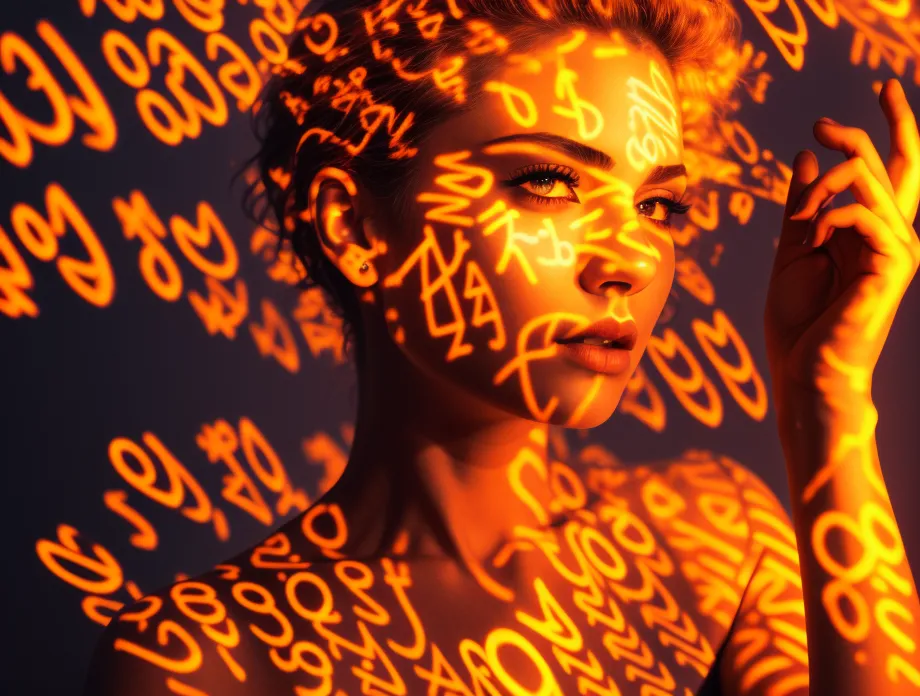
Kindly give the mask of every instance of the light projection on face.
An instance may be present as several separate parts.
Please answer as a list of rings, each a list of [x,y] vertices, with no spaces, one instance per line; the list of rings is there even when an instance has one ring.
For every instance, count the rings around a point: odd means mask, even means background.
[[[370,260],[381,279],[379,294],[392,337],[413,361],[509,412],[543,422],[586,428],[610,417],[648,341],[669,293],[674,274],[674,250],[668,227],[675,212],[686,212],[680,201],[687,187],[675,86],[662,58],[653,51],[628,47],[618,32],[609,38],[575,30],[547,49],[517,61],[510,59],[483,86],[486,96],[475,108],[437,125],[418,151],[413,177],[414,204],[399,222],[399,234],[386,235],[386,251]]]
[[[802,589],[793,529],[772,493],[735,462],[700,451],[656,467],[620,468],[602,446],[540,457],[541,431],[507,465],[509,483],[534,516],[473,583],[434,564],[405,562],[399,540],[387,559],[345,559],[350,525],[336,505],[309,504],[255,422],[242,418],[204,423],[193,440],[223,479],[211,489],[151,431],[109,441],[107,457],[125,484],[100,496],[135,549],[150,553],[161,545],[156,524],[135,507],[145,497],[224,542],[232,535],[225,511],[240,511],[267,529],[290,512],[308,512],[214,572],[144,599],[114,622],[112,649],[126,672],[155,691],[197,696],[271,689],[302,695],[348,694],[688,694],[699,687],[736,615],[744,616],[723,657],[751,693],[792,694],[808,684]],[[727,217],[748,224],[756,201],[783,202],[790,170],[734,119],[719,124],[725,152],[683,149],[689,107],[660,54],[611,36],[575,30],[548,37],[539,50],[517,55],[487,22],[467,18],[460,1],[392,0],[363,14],[372,60],[463,103],[470,94],[463,67],[475,55],[493,54],[501,66],[480,86],[485,96],[473,110],[438,125],[424,143],[413,143],[414,113],[401,113],[363,88],[367,67],[315,80],[312,94],[280,96],[300,125],[323,97],[342,113],[359,112],[360,137],[349,139],[318,127],[303,134],[357,156],[376,137],[388,140],[391,158],[413,160],[412,216],[367,249],[344,253],[339,266],[386,319],[393,339],[413,361],[512,414],[584,429],[607,419],[615,407],[660,433],[668,415],[654,381],[637,363],[643,353],[686,413],[712,429],[723,423],[723,397],[707,373],[716,373],[733,401],[753,421],[765,418],[765,387],[744,340],[715,301],[715,289],[697,259],[675,260],[675,248],[716,230]],[[115,298],[115,277],[134,271],[164,303],[186,298],[208,334],[229,340],[248,334],[261,356],[291,374],[302,368],[301,335],[311,353],[342,359],[340,327],[318,289],[303,292],[289,317],[266,298],[251,296],[238,270],[246,246],[237,247],[210,202],[175,211],[130,185],[109,194],[116,239],[138,250],[133,268],[114,267],[111,241],[60,184],[51,182],[32,202],[15,205],[0,236],[0,313],[23,320],[40,316],[30,265],[55,260],[61,277],[81,300],[104,309]],[[246,32],[232,40],[221,2],[138,0],[80,1],[81,13],[98,23],[102,60],[132,92],[132,116],[164,147],[179,148],[251,107],[269,74],[303,70],[284,45],[296,28],[311,60],[333,68],[348,52],[335,17],[325,13],[295,21],[303,3],[256,1]],[[832,629],[855,645],[850,661],[866,665],[881,654],[888,684],[920,684],[908,602],[914,597],[902,543],[888,509],[870,501],[856,515],[833,511],[811,520],[811,542],[827,581],[819,587]],[[37,151],[65,145],[107,152],[122,136],[106,99],[81,58],[51,22],[41,20],[33,36],[0,35],[0,51],[53,109],[49,124],[0,95],[0,117],[10,136],[0,139],[0,155],[17,168],[29,167]],[[100,625],[144,593],[105,545],[63,523],[35,544],[40,562],[80,594],[85,615]],[[843,6],[818,16],[829,27],[841,19],[856,29],[851,63],[889,61],[901,74],[908,45],[888,53],[867,22],[887,22],[903,39],[910,32],[903,6],[872,3],[874,9]],[[467,51],[422,76],[387,40],[402,31],[417,30],[432,43],[448,21],[467,22]],[[708,308],[712,317],[689,324],[703,357],[672,329],[651,335],[673,281]],[[635,344],[624,353],[560,345],[602,318],[635,329]],[[300,274],[288,248],[274,258],[272,231],[257,229],[248,250],[266,260],[271,280],[293,286]],[[777,29],[763,6],[751,8],[790,66],[799,70],[807,34]],[[695,192],[689,224],[668,227],[689,184],[681,168],[730,189]],[[309,458],[325,460],[330,481],[344,464],[346,447],[319,437],[304,442]],[[172,7],[202,40],[187,46],[158,23]],[[767,56],[748,45],[725,71],[762,67]],[[549,481],[555,497],[544,507],[529,489],[534,480]],[[763,104],[771,76],[762,70],[748,94]],[[79,259],[62,252],[55,238],[84,244]],[[588,350],[609,360],[607,371],[586,366]],[[817,477],[806,502],[824,495],[829,479]],[[277,168],[270,176],[285,188],[291,173]],[[856,443],[871,475],[867,438]],[[843,558],[839,537],[859,552]],[[348,211],[326,206],[327,221]],[[513,569],[530,568],[525,584]],[[128,38],[133,23],[145,40]],[[566,460],[588,468],[583,477]]]

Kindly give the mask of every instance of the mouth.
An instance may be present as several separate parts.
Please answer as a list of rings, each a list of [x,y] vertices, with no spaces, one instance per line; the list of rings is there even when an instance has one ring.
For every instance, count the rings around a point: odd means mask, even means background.
[[[554,341],[560,346],[560,353],[572,362],[592,371],[604,374],[620,374],[630,369],[632,349],[636,346],[638,335],[636,325],[632,322],[621,323],[609,317],[571,336],[561,337]]]
[[[577,344],[602,347],[605,348],[613,348],[630,351],[635,346],[635,337],[624,337],[617,339],[606,339],[596,336],[587,336],[585,337],[579,337],[568,339],[557,339],[556,342],[562,345],[573,345]]]
[[[631,362],[631,351],[615,343],[607,344],[598,344],[579,341],[570,341],[568,342],[557,342],[560,347],[560,353],[570,361],[593,372],[611,375],[621,374],[629,370]]]

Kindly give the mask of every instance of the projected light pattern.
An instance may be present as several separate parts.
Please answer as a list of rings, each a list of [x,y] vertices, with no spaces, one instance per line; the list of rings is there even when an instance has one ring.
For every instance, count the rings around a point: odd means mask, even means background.
[[[727,221],[750,226],[758,202],[785,203],[794,174],[737,119],[741,97],[764,106],[772,77],[750,42],[726,46],[712,70],[670,66],[659,49],[618,28],[600,33],[567,21],[537,43],[490,21],[462,0],[381,0],[341,11],[280,0],[238,0],[250,16],[247,36],[225,35],[225,12],[243,10],[222,1],[80,0],[79,9],[99,32],[99,52],[115,78],[132,91],[137,118],[151,139],[175,149],[248,113],[281,107],[290,148],[268,155],[245,175],[267,218],[249,234],[247,253],[209,201],[171,211],[155,192],[130,185],[104,193],[112,217],[90,221],[64,186],[52,179],[35,200],[17,202],[0,230],[0,313],[19,321],[47,321],[31,271],[36,261],[53,262],[70,292],[103,311],[117,301],[120,276],[135,273],[158,301],[192,309],[208,335],[232,341],[248,333],[257,355],[290,374],[300,374],[310,357],[346,361],[340,296],[332,304],[313,278],[332,273],[355,290],[356,304],[384,316],[390,338],[410,358],[515,415],[542,424],[505,467],[508,492],[533,515],[504,547],[463,573],[447,558],[412,556],[419,543],[409,528],[374,558],[352,557],[351,518],[338,504],[300,488],[263,430],[246,416],[207,421],[192,435],[204,461],[221,468],[221,482],[208,482],[153,432],[127,433],[107,442],[108,461],[126,484],[99,497],[139,552],[161,549],[159,527],[132,503],[143,495],[169,511],[161,524],[202,524],[222,543],[231,540],[230,508],[271,531],[266,540],[195,580],[176,572],[176,585],[147,596],[111,552],[65,522],[35,546],[48,570],[81,593],[84,615],[108,629],[93,677],[101,693],[117,693],[118,679],[154,693],[227,694],[274,690],[298,694],[692,694],[704,683],[722,646],[720,677],[742,694],[801,694],[819,686],[841,693],[910,693],[920,688],[917,593],[878,460],[870,376],[920,256],[913,224],[920,192],[920,137],[891,85],[882,94],[900,163],[867,160],[871,142],[806,193],[799,219],[788,210],[777,258],[797,261],[847,227],[866,239],[876,255],[828,320],[830,328],[787,356],[784,336],[767,336],[771,362],[788,370],[788,384],[774,384],[777,402],[795,386],[820,397],[776,403],[788,461],[803,468],[791,478],[795,526],[771,491],[737,460],[693,449],[673,461],[627,468],[596,444],[574,456],[548,439],[549,427],[590,428],[606,421],[616,407],[657,434],[667,431],[669,401],[700,424],[717,430],[730,409],[755,422],[767,417],[767,382],[703,267],[718,265],[723,245],[701,260],[701,243]],[[50,19],[38,19],[34,35],[0,34],[0,64],[46,104],[15,105],[0,91],[0,158],[25,171],[41,148],[68,146],[109,153],[124,139],[101,84]],[[806,3],[826,28],[853,30],[850,64],[905,74],[920,25],[908,2]],[[364,158],[413,175],[399,192],[399,234],[392,234],[349,165]],[[745,1],[786,65],[803,68],[809,35],[799,3],[789,0],[793,30],[775,24],[776,5]],[[324,463],[323,496],[343,469],[353,432],[346,427],[341,444],[324,432],[303,441],[306,458]],[[601,317],[635,327],[635,344],[623,351],[569,342]],[[292,290],[289,308],[254,292],[239,268],[246,253],[262,260],[267,280]],[[655,322],[673,298],[672,283],[699,302],[685,335]],[[551,25],[567,2],[520,0],[521,13]],[[419,138],[439,108],[454,109],[449,137]],[[856,136],[834,124],[817,137],[850,157]],[[392,102],[381,76],[408,86],[420,109]],[[822,202],[850,189],[858,204],[822,213]],[[788,231],[816,216],[806,244],[792,248]],[[182,21],[201,34],[196,45],[184,43],[169,23]],[[136,267],[114,264],[118,243],[136,251]],[[319,254],[306,266],[296,251],[309,238]],[[585,0],[598,16],[609,16],[618,3]],[[772,305],[774,326],[799,325]],[[687,3],[684,12],[708,13],[704,3]]]

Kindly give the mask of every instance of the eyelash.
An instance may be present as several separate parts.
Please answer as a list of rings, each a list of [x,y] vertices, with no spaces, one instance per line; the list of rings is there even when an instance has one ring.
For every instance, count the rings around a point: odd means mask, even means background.
[[[548,164],[538,164],[525,167],[510,174],[508,180],[501,183],[508,188],[518,188],[524,183],[539,181],[563,182],[573,189],[579,186],[580,178],[575,171],[562,165]],[[671,227],[671,218],[675,215],[684,215],[692,208],[692,204],[685,204],[683,197],[677,200],[661,196],[657,196],[641,201],[638,205],[659,202],[668,209],[668,214],[665,220],[650,220],[660,226],[667,228]],[[521,189],[520,193],[529,201],[544,205],[553,205],[570,202],[580,202],[573,191],[571,197],[550,197],[538,195]]]
[[[664,220],[657,220],[651,219],[652,222],[664,228],[668,228],[672,227],[672,217],[676,215],[682,215],[687,213],[692,208],[692,204],[684,204],[685,197],[675,200],[666,197],[658,196],[641,201],[638,205],[659,202],[663,204],[668,210],[668,214]]]
[[[508,180],[501,183],[508,188],[519,188],[521,184],[538,181],[562,182],[573,189],[579,187],[580,177],[575,171],[563,165],[553,164],[530,165],[511,173]],[[541,196],[520,188],[519,192],[529,201],[544,205],[554,205],[569,202],[580,202],[573,191],[570,197],[553,197]]]

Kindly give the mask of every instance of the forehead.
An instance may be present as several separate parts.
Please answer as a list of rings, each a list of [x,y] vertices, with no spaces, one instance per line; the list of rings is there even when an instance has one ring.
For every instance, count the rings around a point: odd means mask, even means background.
[[[484,84],[485,97],[473,112],[469,126],[485,139],[530,132],[550,132],[586,144],[610,154],[623,174],[622,162],[639,174],[657,164],[680,162],[683,154],[678,95],[671,71],[659,50],[652,45],[639,46],[616,32],[607,35],[579,29],[551,36],[527,53],[511,54]],[[659,142],[658,155],[640,154],[629,143],[645,146],[650,141]]]

